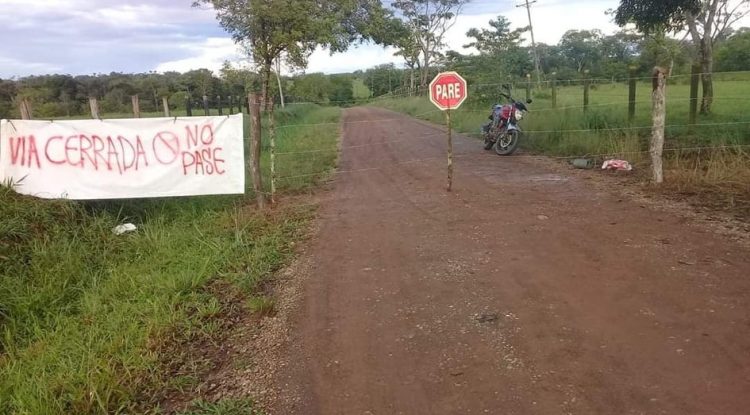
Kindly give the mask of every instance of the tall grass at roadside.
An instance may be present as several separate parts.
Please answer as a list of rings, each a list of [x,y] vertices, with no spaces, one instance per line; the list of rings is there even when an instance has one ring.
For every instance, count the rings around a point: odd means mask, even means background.
[[[276,167],[277,189],[284,191],[297,191],[308,187],[309,183],[325,178],[334,166],[338,156],[338,149],[337,142],[330,137],[338,137],[340,127],[338,123],[341,111],[339,107],[319,107],[308,104],[301,105],[290,105],[284,116],[277,117],[279,121],[276,131]],[[264,187],[266,191],[270,191],[270,142],[268,129],[264,128],[263,150],[261,165],[264,172]],[[314,112],[309,110],[315,108]]]
[[[668,158],[665,166],[666,174],[669,178],[665,184],[666,187],[684,195],[700,197],[703,204],[713,208],[726,209],[736,212],[739,217],[750,219],[750,151],[745,147],[730,146],[713,150],[707,149],[679,151]]]
[[[197,341],[208,344],[221,336],[222,317],[232,306],[225,297],[255,298],[264,296],[257,289],[292,256],[291,242],[299,238],[312,212],[310,207],[284,206],[270,215],[256,213],[248,197],[226,196],[96,202],[44,201],[16,194],[8,185],[0,188],[0,292],[0,413],[57,414],[86,414],[158,412],[156,405],[167,390],[192,387],[197,373],[208,363],[194,360],[178,346]],[[279,150],[292,148],[327,149],[336,147],[338,128],[320,130],[312,141],[307,130],[291,128],[278,140]],[[278,113],[279,125],[313,122],[336,122],[339,112],[335,109],[308,106]],[[327,172],[333,166],[335,155],[312,162],[302,154],[285,158],[284,169]],[[123,222],[134,222],[139,228],[135,233],[115,236],[110,229]],[[304,176],[295,181],[295,190],[313,185],[320,176]]]

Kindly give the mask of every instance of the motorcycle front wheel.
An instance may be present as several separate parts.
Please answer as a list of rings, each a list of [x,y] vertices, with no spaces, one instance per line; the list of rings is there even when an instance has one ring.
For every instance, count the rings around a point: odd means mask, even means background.
[[[518,130],[512,130],[508,131],[500,137],[498,139],[495,146],[495,150],[498,155],[506,156],[514,153],[518,147],[519,141],[520,136]]]

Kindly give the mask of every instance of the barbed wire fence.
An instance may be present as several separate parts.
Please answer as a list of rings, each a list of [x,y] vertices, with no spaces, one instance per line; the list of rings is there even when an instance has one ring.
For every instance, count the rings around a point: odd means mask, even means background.
[[[591,114],[599,110],[613,114],[619,106],[628,119],[620,125],[609,120],[580,127],[564,122],[549,128],[531,126],[524,134],[532,138],[544,135],[600,140],[616,137],[641,136],[654,129],[654,124],[643,117],[642,106],[652,106],[651,89],[644,83],[653,81],[652,77],[624,77],[620,79],[587,78],[585,74],[579,79],[549,79],[542,81],[543,89],[537,89],[536,82],[519,83],[529,98],[541,96],[546,105],[532,108],[533,117],[557,117],[563,120],[575,113]],[[377,119],[311,123],[279,123],[272,129],[264,132],[262,141],[265,183],[270,185],[257,190],[272,198],[278,190],[302,188],[307,183],[328,177],[389,168],[374,166],[365,168],[332,170],[341,151],[354,151],[374,146],[395,146],[408,141],[437,138],[445,133],[439,128],[423,135],[393,134],[386,140],[357,145],[340,144],[324,148],[302,143],[277,152],[276,144],[298,138],[295,130],[309,129],[308,140],[318,132],[328,132],[354,125],[364,128],[373,123],[403,122],[403,116],[395,115]],[[738,139],[734,143],[705,144],[688,142],[683,145],[670,144],[662,148],[663,154],[675,154],[685,152],[705,153],[718,150],[748,154],[750,134],[750,118],[723,121],[701,120],[694,113],[700,98],[695,84],[702,74],[696,72],[686,75],[676,75],[665,79],[666,85],[691,84],[689,97],[668,97],[665,107],[668,111],[676,106],[688,106],[686,121],[665,123],[663,128],[669,134],[687,131],[700,132],[704,129],[731,128]],[[467,114],[467,120],[481,120],[485,114],[489,114],[489,108],[483,108],[501,88],[518,91],[518,80],[509,86],[507,82],[470,84],[470,95],[474,101],[465,108],[457,110],[456,114]],[[355,104],[384,105],[408,98],[424,98],[430,92],[424,87],[403,87],[379,97],[350,101],[312,101],[288,103],[286,106]],[[231,97],[211,99],[203,96],[202,111],[192,111],[193,102],[186,102],[186,114],[191,115],[221,114],[226,115],[249,111],[248,98]],[[556,159],[619,157],[651,154],[652,150],[634,149],[624,146],[606,151],[595,151],[603,146],[593,146],[594,151],[581,151],[574,155],[552,155]],[[715,82],[750,82],[750,72],[712,73]],[[713,98],[715,103],[738,103],[746,100],[739,89],[730,95],[720,94]],[[33,109],[29,100],[21,100],[18,104],[23,119],[33,119]],[[417,118],[439,120],[441,111],[433,110],[410,114]],[[434,161],[438,156],[397,161],[398,164]],[[90,99],[91,117],[101,118],[96,99]],[[138,106],[138,99],[133,98],[133,117],[141,116]],[[476,156],[477,152],[456,153],[457,158]],[[171,115],[169,104],[164,101],[164,116]],[[530,154],[522,154],[516,157],[535,157]],[[649,94],[648,100],[643,96],[644,88]]]

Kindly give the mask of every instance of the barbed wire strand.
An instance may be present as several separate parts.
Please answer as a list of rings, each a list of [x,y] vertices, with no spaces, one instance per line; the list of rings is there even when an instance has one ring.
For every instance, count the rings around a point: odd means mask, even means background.
[[[520,155],[512,156],[511,158],[527,157],[538,158],[542,157],[548,159],[567,160],[584,157],[589,158],[600,158],[608,156],[620,155],[649,154],[651,150],[643,150],[639,151],[629,151],[623,152],[617,151],[595,154],[587,154],[583,156],[560,156],[528,155]],[[388,169],[390,167],[386,166],[384,167],[372,167],[356,169],[323,171],[296,175],[278,177],[277,180],[281,180],[308,177],[326,174],[347,174]],[[693,151],[702,150],[733,149],[750,148],[750,145],[736,144],[738,145],[705,146],[664,148],[663,152]],[[446,159],[445,155],[440,156],[429,157],[395,162],[391,164],[410,164],[429,161]],[[482,157],[486,155],[489,157],[497,157],[486,153],[474,153],[464,153],[454,154],[454,158],[460,158],[470,156],[477,156]]]

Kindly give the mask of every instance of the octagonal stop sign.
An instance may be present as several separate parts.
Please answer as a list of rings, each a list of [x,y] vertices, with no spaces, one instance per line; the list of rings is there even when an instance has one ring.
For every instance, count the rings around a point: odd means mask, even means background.
[[[468,95],[467,90],[467,83],[457,72],[443,72],[436,76],[430,85],[430,99],[439,109],[444,110],[456,109],[465,101]]]

